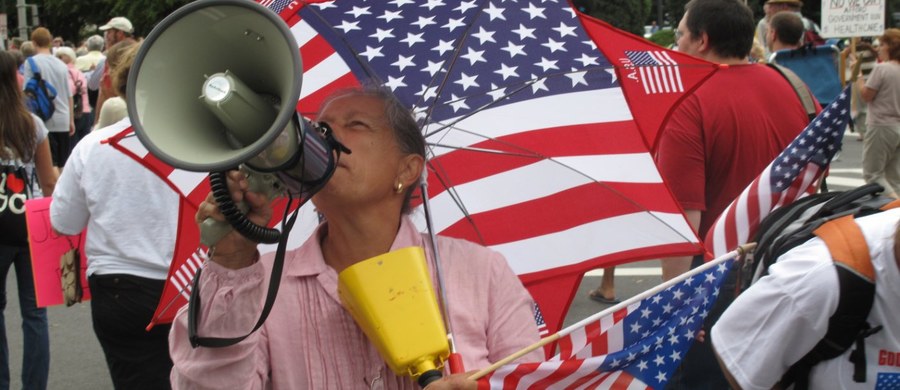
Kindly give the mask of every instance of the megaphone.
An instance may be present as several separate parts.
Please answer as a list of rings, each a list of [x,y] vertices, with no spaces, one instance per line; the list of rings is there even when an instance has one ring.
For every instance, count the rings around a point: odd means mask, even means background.
[[[331,135],[327,125],[312,124],[299,116],[296,110],[302,79],[302,64],[296,42],[287,26],[277,15],[255,2],[243,0],[202,0],[184,6],[168,16],[155,27],[141,46],[130,71],[127,88],[128,111],[135,132],[150,153],[171,166],[189,171],[220,172],[241,166],[248,174],[253,190],[276,196],[285,192],[306,199],[321,188],[333,172],[337,152],[346,151]],[[224,175],[213,174],[211,180],[214,194],[229,222],[244,235],[261,242],[274,243],[279,237],[277,230],[256,226],[227,204],[230,198],[224,186]],[[209,247],[230,229],[225,225],[225,229],[201,226],[201,241]],[[211,219],[205,226],[215,226]]]

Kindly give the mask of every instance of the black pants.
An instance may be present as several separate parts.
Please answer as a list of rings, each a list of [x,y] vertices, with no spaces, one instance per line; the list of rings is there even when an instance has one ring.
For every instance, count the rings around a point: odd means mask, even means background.
[[[683,360],[681,365],[676,369],[665,388],[669,390],[720,390],[731,389],[717,361],[711,344],[710,331],[712,327],[735,298],[735,291],[737,284],[737,263],[731,270],[720,287],[719,295],[704,322],[702,329],[706,331],[706,342],[694,342]],[[703,264],[703,255],[695,257],[692,263],[692,269]]]
[[[89,279],[93,328],[103,350],[115,389],[144,389],[153,390],[170,388],[169,375],[173,364],[169,355],[168,342],[169,325],[155,325],[149,333],[145,329],[151,320],[164,286],[165,281],[148,279],[123,274],[92,275]]]
[[[75,145],[88,134],[89,134],[94,121],[94,117],[93,112],[88,113],[84,113],[81,117],[75,119],[75,125],[76,131],[75,135],[71,140],[70,145],[71,149],[74,149]]]
[[[71,138],[68,132],[49,132],[48,137],[53,165],[57,167],[64,167],[65,163],[71,152]]]

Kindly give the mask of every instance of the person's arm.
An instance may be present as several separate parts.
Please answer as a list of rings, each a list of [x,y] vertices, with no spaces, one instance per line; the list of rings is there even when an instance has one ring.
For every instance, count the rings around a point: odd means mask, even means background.
[[[728,368],[723,362],[721,358],[718,353],[714,350],[713,352],[725,378],[732,390],[742,390],[742,388],[737,382],[734,377],[731,373]]]
[[[50,217],[52,228],[59,233],[66,235],[78,234],[87,226],[90,215],[82,175],[85,164],[84,160],[90,147],[89,142],[79,142],[73,150],[62,173],[59,177],[53,192],[53,200],[50,205]]]
[[[250,331],[256,323],[263,304],[268,267],[259,260],[258,244],[233,230],[213,246],[210,260],[202,271],[199,283],[201,305],[197,321],[197,335],[204,337],[237,337]],[[170,378],[174,388],[225,388],[262,389],[267,387],[269,379],[268,341],[265,326],[236,345],[221,348],[191,347],[188,331],[188,315],[187,306],[179,311],[172,326],[169,339],[170,353],[174,364]],[[239,171],[230,171],[227,175],[228,188],[235,202],[246,201],[249,207],[247,218],[258,224],[264,224],[271,218],[272,212],[270,203],[264,195],[248,191],[247,179]],[[211,194],[199,207],[195,219],[199,223],[209,217],[221,221],[225,219]]]
[[[882,66],[876,65],[868,77],[859,76],[857,82],[859,83],[860,97],[865,103],[871,103],[876,97],[881,84],[882,79],[884,76],[884,69]]]
[[[34,156],[35,164],[43,195],[48,196],[52,195],[58,179],[58,173],[56,169],[53,165],[49,144],[49,140],[45,137],[42,142],[38,145]]]
[[[75,131],[74,114],[74,100],[72,96],[71,95],[68,99],[69,105],[69,135],[70,137],[75,135]]]
[[[771,390],[790,367],[810,351],[826,334],[830,317],[835,312],[839,300],[837,276],[825,245],[821,240],[815,239],[788,252],[769,268],[770,274],[762,278],[737,297],[712,328],[709,339],[720,363],[736,385],[747,390]]]
[[[860,92],[860,96],[863,101],[867,103],[871,103],[875,98],[878,92],[878,91],[867,86],[864,78],[860,77],[857,81],[860,85],[859,86]]]
[[[489,285],[488,314],[489,318],[487,340],[488,360],[493,363],[509,356],[539,341],[540,337],[538,331],[533,308],[533,299],[519,279],[509,267],[507,260],[500,254],[492,251],[492,256],[489,263],[491,275]],[[518,359],[517,362],[539,362],[544,360],[543,348],[539,348]],[[486,367],[466,367],[466,369],[481,369]]]
[[[702,213],[705,209],[706,197],[706,154],[703,136],[703,121],[698,98],[690,97],[681,103],[675,110],[661,133],[655,158],[657,166],[663,179],[670,189],[676,201],[682,206],[688,223],[695,235],[699,229]],[[661,259],[663,280],[669,280],[689,270],[693,259],[690,255]]]
[[[219,348],[201,346],[193,347],[189,338],[188,327],[188,304],[177,313],[171,327],[169,337],[169,349],[173,364],[170,376],[173,389],[263,389],[268,388],[270,367],[266,325],[237,344]],[[252,330],[261,312],[267,285],[266,276],[269,271],[261,261],[239,270],[227,269],[210,260],[202,270],[198,286],[201,305],[197,317],[197,335],[201,337],[239,337]]]
[[[680,256],[678,257],[665,258],[661,259],[662,277],[663,281],[667,281],[680,275],[690,270],[693,256]],[[700,210],[693,210],[687,209],[684,210],[687,221],[695,234],[698,232],[702,214]]]

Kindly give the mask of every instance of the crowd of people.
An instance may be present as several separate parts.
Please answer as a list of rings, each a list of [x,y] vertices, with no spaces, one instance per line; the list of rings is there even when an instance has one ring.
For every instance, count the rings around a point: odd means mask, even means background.
[[[337,297],[337,273],[364,260],[410,245],[423,246],[433,273],[437,267],[449,288],[449,315],[465,367],[479,369],[539,341],[532,300],[501,254],[465,241],[439,237],[435,243],[443,259],[437,266],[427,243],[432,239],[418,232],[408,215],[411,194],[421,179],[425,163],[425,139],[410,112],[387,90],[376,86],[340,91],[324,101],[317,115],[351,153],[341,154],[333,176],[312,200],[324,221],[306,243],[285,255],[289,260],[277,304],[259,331],[236,344],[220,348],[193,348],[192,327],[204,337],[236,337],[253,327],[261,310],[275,254],[259,255],[258,243],[234,231],[217,243],[198,282],[198,324],[189,324],[189,312],[181,310],[173,323],[146,331],[165,283],[177,235],[179,196],[147,169],[104,142],[128,127],[127,78],[141,44],[129,19],[116,16],[76,47],[41,27],[0,54],[0,157],[5,177],[30,178],[25,197],[53,196],[50,213],[53,230],[66,236],[88,230],[85,247],[93,329],[103,351],[114,387],[124,389],[205,388],[416,388],[411,378],[395,375]],[[690,0],[676,30],[677,50],[725,66],[672,109],[653,154],[662,176],[696,234],[702,238],[730,202],[787,146],[821,109],[807,88],[798,88],[774,68],[754,63],[754,45],[764,45],[766,53],[797,48],[816,39],[817,26],[799,13],[798,0],[767,0],[764,18],[757,23],[750,8],[738,0]],[[815,243],[786,254],[786,263],[744,298],[734,299],[734,277],[727,281],[703,328],[713,342],[696,342],[668,384],[673,389],[771,388],[792,363],[783,348],[803,348],[817,339],[835,305],[823,260],[828,250]],[[874,58],[860,55],[851,60],[870,63],[853,77],[864,136],[863,172],[867,181],[882,184],[891,197],[900,192],[900,29],[888,29],[877,40]],[[0,238],[0,309],[5,308],[6,273],[15,266],[24,331],[23,389],[46,389],[50,356],[46,309],[37,308],[24,220],[4,221]],[[860,221],[879,271],[879,305],[873,321],[888,322],[900,299],[896,237],[900,212],[888,212]],[[795,309],[827,308],[805,318],[811,330],[800,344],[778,344],[783,349],[747,350],[730,343],[743,337],[751,314],[782,325],[793,321]],[[248,204],[247,218],[261,225],[273,214],[271,200],[249,188],[245,175],[233,170],[226,177],[232,200]],[[37,73],[56,89],[55,113],[44,121],[27,110],[22,89]],[[700,265],[702,256],[663,259],[662,278],[667,281]],[[900,329],[885,323],[882,335],[869,340],[874,350],[900,354]],[[617,304],[613,266],[589,298],[604,304]],[[806,300],[775,315],[752,307],[772,298],[789,301],[802,290]],[[225,219],[212,193],[200,206],[195,219]],[[476,387],[463,373],[429,384],[429,389]],[[0,334],[0,389],[9,387],[10,377],[4,330]],[[833,373],[846,368],[837,361],[815,382],[856,386]],[[808,269],[816,269],[819,291],[804,290]],[[536,350],[518,361],[542,361],[543,354]],[[783,337],[805,332],[802,326]]]

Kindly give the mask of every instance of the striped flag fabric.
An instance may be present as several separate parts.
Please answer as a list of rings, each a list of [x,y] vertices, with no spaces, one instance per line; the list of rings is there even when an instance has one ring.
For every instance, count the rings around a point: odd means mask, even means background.
[[[809,124],[763,171],[728,207],[718,218],[708,231],[705,243],[707,250],[715,256],[726,252],[748,242],[754,236],[761,220],[777,208],[787,205],[817,190],[820,177],[825,172],[836,153],[840,150],[845,129],[850,122],[850,94],[849,86],[828,105]]]
[[[549,334],[549,329],[548,329],[545,321],[544,321],[542,313],[539,307],[536,303],[533,303],[533,311],[535,319],[535,323],[537,324],[539,335],[542,338]]]
[[[624,51],[627,57],[639,72],[639,76],[644,88],[645,94],[668,93],[679,93],[684,92],[684,87],[682,82],[679,68],[677,63],[667,52],[659,50],[649,51],[630,51]]]
[[[571,389],[663,389],[672,373],[679,366],[719,293],[719,288],[736,259],[736,254],[730,253],[658,287],[587,319],[560,332],[559,347],[560,353],[546,362],[505,365],[479,380],[479,389],[544,389],[548,388]]]
[[[282,12],[286,8],[294,1],[290,0],[260,0],[260,4],[268,8],[277,14]]]

